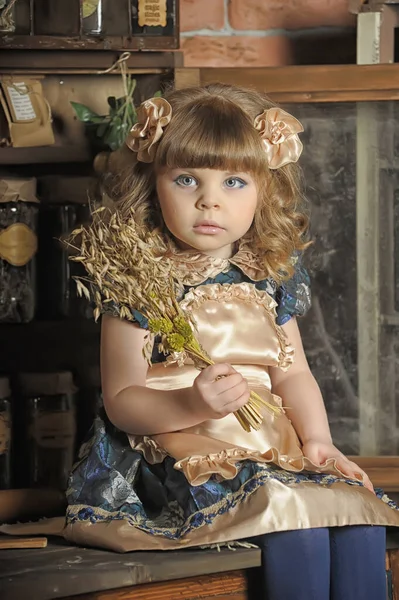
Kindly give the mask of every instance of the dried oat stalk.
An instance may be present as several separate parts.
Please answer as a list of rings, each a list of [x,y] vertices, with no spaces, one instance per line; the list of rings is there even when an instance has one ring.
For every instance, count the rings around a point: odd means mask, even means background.
[[[96,321],[109,302],[119,316],[133,321],[132,308],[147,317],[149,330],[155,336],[160,336],[160,350],[169,356],[168,361],[173,361],[183,364],[185,357],[191,358],[197,368],[202,369],[214,363],[195,337],[195,328],[190,316],[181,309],[177,299],[181,287],[174,275],[173,261],[167,256],[167,246],[158,230],[150,232],[135,221],[133,211],[129,218],[122,218],[121,213],[104,214],[108,209],[104,207],[93,211],[93,221],[91,227],[82,227],[74,231],[68,244],[73,252],[71,260],[82,263],[88,274],[84,277],[76,277],[77,291],[95,304],[94,315]],[[261,411],[264,407],[274,414],[280,414],[280,408],[268,403],[252,390],[249,402],[234,414],[245,431],[258,430],[263,420]],[[150,365],[150,353],[144,348],[144,353]]]

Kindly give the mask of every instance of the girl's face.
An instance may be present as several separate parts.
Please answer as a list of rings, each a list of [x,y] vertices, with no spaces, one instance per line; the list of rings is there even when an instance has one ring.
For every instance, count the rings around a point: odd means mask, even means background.
[[[230,172],[210,169],[167,169],[157,176],[157,193],[164,221],[169,231],[176,239],[179,246],[184,249],[196,249],[203,253],[220,258],[230,258],[234,250],[234,243],[245,235],[251,227],[257,206],[258,195],[255,180],[247,173]]]

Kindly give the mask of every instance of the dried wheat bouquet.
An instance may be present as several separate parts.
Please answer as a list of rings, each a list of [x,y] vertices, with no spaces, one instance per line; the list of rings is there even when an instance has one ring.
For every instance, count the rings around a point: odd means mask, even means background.
[[[167,255],[167,247],[160,232],[156,230],[152,232],[136,223],[133,212],[127,219],[118,212],[111,213],[108,208],[103,207],[92,212],[94,222],[88,227],[81,227],[75,230],[67,243],[73,252],[70,260],[82,263],[88,274],[84,277],[76,277],[78,294],[83,295],[95,304],[94,315],[96,321],[108,303],[112,303],[120,317],[133,321],[132,309],[139,311],[147,318],[149,330],[154,336],[160,336],[160,350],[169,356],[169,361],[177,361],[180,365],[186,357],[190,357],[197,368],[202,369],[214,363],[195,337],[195,327],[191,317],[180,308],[177,298],[182,290],[174,273],[173,262]],[[234,414],[244,429],[248,432],[252,429],[258,430],[263,420],[261,412],[262,406],[275,414],[280,414],[280,408],[268,403],[252,390],[248,403]],[[151,354],[147,346],[143,351],[149,363]]]

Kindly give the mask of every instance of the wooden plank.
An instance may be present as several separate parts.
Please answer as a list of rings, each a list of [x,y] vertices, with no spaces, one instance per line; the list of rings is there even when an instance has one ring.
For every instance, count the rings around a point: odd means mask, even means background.
[[[392,590],[393,594],[392,596],[392,600],[399,600],[399,550],[389,550],[389,557],[390,565],[392,580]]]
[[[142,585],[119,590],[115,590],[79,596],[77,600],[191,600],[246,600],[247,596],[247,584],[244,570],[226,574],[205,576],[179,580],[171,582],[156,584]],[[62,600],[72,600],[70,596]]]
[[[169,552],[134,552],[123,554],[101,550],[69,546],[62,540],[53,539],[46,549],[32,551],[22,550],[4,550],[1,554],[0,586],[2,597],[8,600],[53,600],[57,598],[68,598],[80,594],[91,594],[142,585],[146,583],[156,583],[215,574],[249,569],[260,566],[260,551],[256,549],[238,549],[234,552],[226,549],[219,552],[191,549]],[[178,595],[172,599],[177,600]]]
[[[175,89],[182,89],[188,87],[198,86],[201,84],[200,69],[198,68],[176,68],[174,74],[174,85]]]
[[[318,103],[331,103],[354,102],[367,102],[390,101],[399,99],[399,89],[384,90],[372,89],[373,90],[333,91],[305,93],[301,92],[266,92],[269,97],[274,101],[283,104],[297,103],[301,104]]]
[[[66,146],[59,145],[29,148],[0,148],[0,165],[44,164],[57,163],[83,163],[90,162],[94,159],[86,145],[72,145]]]
[[[11,549],[32,549],[43,548],[47,547],[48,542],[47,538],[43,537],[25,538],[16,537],[16,538],[9,537],[7,538],[0,538],[0,550]],[[1,559],[1,553],[0,556]]]
[[[356,100],[358,95],[363,95],[362,100],[374,99],[370,93],[377,89],[381,99],[391,99],[393,92],[396,98],[399,87],[399,64],[383,65],[362,65],[306,66],[251,68],[246,69],[232,68],[200,69],[200,80],[202,85],[216,81],[247,87],[255,88],[269,94],[272,98],[280,101],[292,99],[293,95],[300,96],[300,101],[331,101]]]
[[[0,48],[7,50],[79,50],[83,51],[88,50],[113,50],[122,52],[126,50],[170,50],[179,48],[179,41],[178,36],[174,37],[170,36],[136,36],[132,38],[119,36],[99,37],[87,37],[83,38],[75,37],[68,37],[44,35],[40,36],[36,35],[24,35],[9,34],[5,35],[0,35]]]
[[[350,456],[349,458],[357,464],[367,473],[375,487],[379,487],[383,489],[387,492],[399,492],[399,457],[393,456],[370,457]]]
[[[121,55],[121,52],[109,51],[72,51],[67,52],[55,50],[50,53],[33,50],[29,52],[29,61],[26,60],[26,54],[16,51],[0,52],[0,72],[13,72],[18,71],[33,72],[52,71],[58,73],[72,70],[96,73],[108,69],[114,65]],[[149,69],[171,69],[178,65],[182,65],[182,52],[131,52],[130,58],[125,62],[130,72],[147,73]],[[119,70],[115,70],[116,75]]]

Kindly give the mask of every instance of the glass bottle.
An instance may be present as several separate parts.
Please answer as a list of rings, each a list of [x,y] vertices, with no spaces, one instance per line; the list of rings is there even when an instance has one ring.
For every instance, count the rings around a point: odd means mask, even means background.
[[[76,410],[75,389],[72,373],[66,371],[50,373],[24,373],[19,376],[19,386],[24,399],[25,419],[25,443],[28,450],[27,459],[28,472],[27,483],[29,487],[45,487],[62,490],[66,489],[70,471],[74,462],[76,441]]]
[[[99,35],[103,33],[103,0],[81,0],[82,20],[82,34],[88,36],[95,35]]]
[[[3,178],[1,182],[3,190],[0,194],[0,322],[7,323],[18,323],[31,321],[34,316],[36,305],[36,264],[38,202],[35,196],[36,192],[36,179],[25,180],[21,179]]]
[[[63,241],[67,239],[73,230],[82,224],[87,224],[90,220],[90,210],[87,204],[42,204],[39,219],[38,286],[38,301],[39,307],[38,314],[41,319],[74,318],[92,318],[92,310],[88,301],[84,298],[78,297],[74,277],[85,275],[85,270],[81,264],[69,260],[70,255],[67,246]]]

